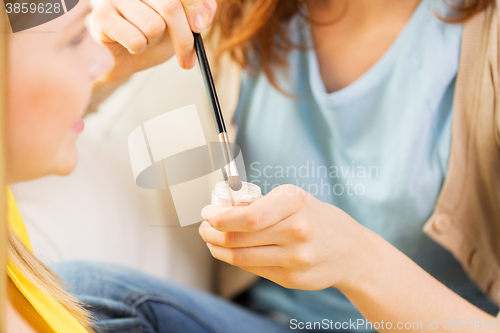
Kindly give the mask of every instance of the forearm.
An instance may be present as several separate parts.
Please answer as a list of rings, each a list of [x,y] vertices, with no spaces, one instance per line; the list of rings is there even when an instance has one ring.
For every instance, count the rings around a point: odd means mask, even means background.
[[[370,323],[376,323],[380,327],[379,331],[398,329],[397,325],[407,325],[404,329],[411,332],[500,332],[497,319],[477,308],[459,296],[435,279],[402,253],[380,237],[367,230],[369,240],[368,245],[368,255],[361,260],[361,267],[357,278],[341,287],[341,291],[345,294]],[[381,326],[382,320],[386,325]]]

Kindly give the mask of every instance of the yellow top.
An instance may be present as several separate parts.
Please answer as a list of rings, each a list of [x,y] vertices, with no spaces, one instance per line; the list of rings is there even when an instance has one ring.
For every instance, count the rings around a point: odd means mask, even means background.
[[[31,283],[13,263],[9,260],[7,266],[8,275],[17,288],[31,304],[38,313],[52,329],[56,333],[70,332],[81,333],[89,333],[60,303],[50,297]],[[33,251],[26,228],[10,188],[7,185],[7,221],[12,232],[14,232],[27,248]]]

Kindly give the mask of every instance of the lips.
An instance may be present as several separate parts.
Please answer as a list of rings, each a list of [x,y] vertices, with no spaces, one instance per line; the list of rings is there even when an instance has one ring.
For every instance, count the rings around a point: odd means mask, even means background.
[[[72,129],[78,133],[82,131],[84,127],[84,122],[81,116],[73,123],[72,128]]]

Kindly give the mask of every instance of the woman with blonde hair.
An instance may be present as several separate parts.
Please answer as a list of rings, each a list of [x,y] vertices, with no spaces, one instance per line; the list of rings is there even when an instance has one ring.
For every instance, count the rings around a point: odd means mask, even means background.
[[[264,316],[205,293],[161,281],[127,269],[109,265],[77,262],[56,264],[53,268],[73,295],[61,290],[57,279],[31,254],[28,234],[9,190],[8,217],[12,233],[8,272],[11,280],[8,319],[8,332],[84,332],[90,330],[89,315],[74,299],[74,295],[92,315],[94,328],[119,332],[280,332],[303,327],[324,315],[327,321],[312,329],[355,330],[334,324],[360,320],[358,311],[374,325],[356,328],[362,330],[406,329],[416,331],[474,331],[484,328],[498,330],[498,321],[491,315],[496,309],[474,286],[454,259],[417,232],[434,208],[439,190],[441,197],[427,233],[452,251],[481,289],[497,301],[496,254],[498,210],[495,182],[498,178],[498,144],[494,137],[499,123],[492,124],[494,102],[498,92],[498,47],[498,9],[493,1],[477,0],[456,9],[455,20],[470,19],[463,27],[447,25],[434,16],[428,1],[350,0],[347,10],[336,1],[258,1],[222,1],[215,22],[224,47],[249,70],[243,80],[236,120],[239,126],[238,139],[249,161],[265,161],[277,171],[276,158],[294,165],[310,158],[345,164],[343,157],[367,157],[388,169],[366,186],[366,196],[358,198],[328,193],[314,198],[293,184],[277,187],[251,205],[222,212],[211,206],[202,211],[207,220],[199,229],[214,256],[264,277],[245,292],[246,306]],[[99,3],[92,22],[94,36],[111,51],[115,59],[89,37],[83,21],[90,9],[84,0],[66,14],[30,31],[57,33],[13,34],[9,42],[9,103],[7,116],[8,184],[52,174],[69,174],[77,162],[75,139],[83,128],[82,115],[90,99],[93,83],[95,91],[119,84],[132,73],[159,63],[175,52],[182,67],[194,65],[191,31],[205,30],[215,13],[215,1],[104,0]],[[468,150],[467,169],[455,166],[463,155],[462,138],[466,137]],[[451,99],[455,96],[454,133],[451,156]],[[461,205],[450,211],[456,202],[448,193],[460,191]],[[301,46],[313,37],[315,53]],[[458,51],[463,37],[461,62],[458,79]],[[469,124],[472,109],[482,117]],[[328,24],[332,13],[343,14],[334,23]],[[253,136],[256,126],[265,126],[258,137]],[[405,327],[407,322],[421,322],[422,326]],[[448,164],[449,179],[441,189]],[[455,187],[466,178],[467,188]],[[287,324],[276,323],[285,316]],[[432,273],[432,277],[411,258]],[[466,218],[475,219],[473,228]]]
[[[87,3],[83,2],[67,14],[54,20],[24,32],[8,35],[9,66],[8,77],[8,111],[6,116],[7,164],[6,179],[9,184],[50,174],[67,174],[73,170],[77,159],[75,141],[83,125],[81,116],[90,95],[92,81],[109,71],[113,65],[112,57],[106,49],[88,38],[83,19],[91,11]],[[7,316],[7,332],[86,332],[90,330],[90,315],[73,296],[62,289],[61,281],[34,256],[25,226],[9,187],[7,187],[7,219],[9,223],[8,289],[9,297]],[[28,26],[43,14],[24,14],[14,10],[15,2],[5,4],[11,26],[15,30]]]

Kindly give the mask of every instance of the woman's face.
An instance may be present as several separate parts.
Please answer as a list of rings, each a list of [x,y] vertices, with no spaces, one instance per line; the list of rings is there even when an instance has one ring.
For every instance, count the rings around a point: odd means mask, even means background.
[[[64,175],[69,174],[75,167],[77,161],[76,138],[83,128],[82,115],[88,104],[91,96],[92,81],[109,71],[113,65],[113,58],[104,46],[96,43],[90,36],[84,23],[85,17],[91,11],[87,0],[81,0],[73,9],[63,16],[34,28],[13,34],[9,43],[9,100],[7,116],[7,148],[8,182],[11,183],[40,177],[51,174]]]

